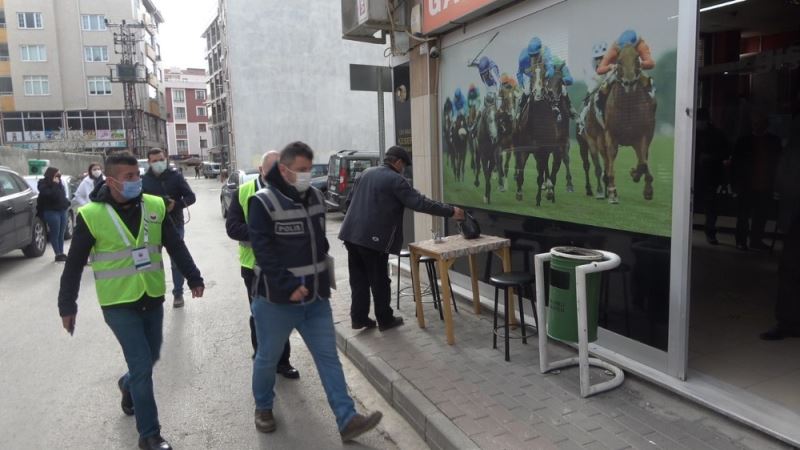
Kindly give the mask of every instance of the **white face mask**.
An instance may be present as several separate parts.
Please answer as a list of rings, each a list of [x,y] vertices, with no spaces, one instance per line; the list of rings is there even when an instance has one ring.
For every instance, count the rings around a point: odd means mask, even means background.
[[[103,172],[99,169],[96,169],[92,171],[92,177],[96,179],[101,177],[102,173]]]
[[[150,165],[153,171],[156,175],[159,175],[165,171],[167,167],[167,162],[165,161],[156,161],[158,162],[154,162]]]
[[[293,185],[297,191],[302,193],[306,191],[310,188],[311,184],[311,172],[294,172],[296,179]]]

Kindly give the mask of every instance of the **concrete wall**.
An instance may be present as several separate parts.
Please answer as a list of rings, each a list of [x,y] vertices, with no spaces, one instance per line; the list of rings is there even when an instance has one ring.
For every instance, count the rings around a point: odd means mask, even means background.
[[[9,167],[22,175],[28,175],[28,170],[27,159],[43,159],[50,160],[50,166],[58,168],[63,174],[67,174],[74,177],[80,175],[86,171],[90,163],[95,162],[103,162],[102,155],[80,154],[65,153],[57,151],[43,151],[27,150],[8,147],[0,147],[0,165]]]
[[[349,86],[349,63],[388,66],[388,58],[383,57],[385,46],[341,40],[341,2],[337,0],[291,1],[238,0],[227,4],[228,62],[233,112],[232,116],[237,163],[240,168],[253,167],[262,153],[271,148],[280,149],[291,141],[303,140],[315,150],[315,162],[327,162],[330,154],[342,149],[378,150],[377,94],[373,92],[352,92]],[[387,147],[393,144],[394,129],[390,94],[385,94]]]

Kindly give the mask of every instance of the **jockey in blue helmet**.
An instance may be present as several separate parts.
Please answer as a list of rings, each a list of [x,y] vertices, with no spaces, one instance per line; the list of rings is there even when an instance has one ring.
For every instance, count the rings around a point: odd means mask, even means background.
[[[518,60],[519,64],[517,79],[520,86],[524,88],[524,76],[531,77],[531,69],[532,65],[542,62],[545,68],[545,77],[549,79],[554,75],[556,66],[553,56],[549,48],[542,45],[541,38],[533,37],[527,47],[521,53]],[[573,84],[574,80],[565,62],[562,67],[562,77],[564,84],[568,86]],[[564,61],[558,60],[559,65]]]
[[[521,51],[519,56],[518,63],[518,70],[516,75],[519,86],[524,90],[525,84],[525,77],[529,72],[531,64],[530,56],[528,54],[528,49],[526,48]]]
[[[462,92],[460,88],[456,88],[453,99],[453,104],[456,115],[463,113],[465,105],[465,99]]]
[[[500,71],[498,66],[493,60],[486,56],[482,56],[478,64],[478,68],[481,79],[487,88],[487,90],[496,91],[499,87]]]

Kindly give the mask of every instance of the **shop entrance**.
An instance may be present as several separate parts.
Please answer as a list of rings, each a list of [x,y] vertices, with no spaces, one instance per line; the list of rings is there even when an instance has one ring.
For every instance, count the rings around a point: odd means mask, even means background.
[[[783,0],[756,0],[738,2],[702,1],[699,19],[700,39],[698,46],[699,81],[693,192],[694,199],[689,369],[710,376],[735,393],[742,390],[800,414],[800,336],[800,315],[800,130],[800,19],[800,2]],[[723,3],[735,3],[713,9]]]

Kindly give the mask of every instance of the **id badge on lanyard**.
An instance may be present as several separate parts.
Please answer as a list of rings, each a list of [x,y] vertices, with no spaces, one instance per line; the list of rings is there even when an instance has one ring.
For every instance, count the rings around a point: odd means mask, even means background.
[[[138,272],[152,267],[152,263],[148,248],[149,234],[148,224],[145,219],[147,211],[143,202],[141,205],[142,211],[142,225],[144,236],[144,246],[135,248],[133,248],[120,223],[118,217],[114,212],[110,205],[106,204],[107,209],[121,238],[127,247],[131,249],[131,253],[135,268]]]

